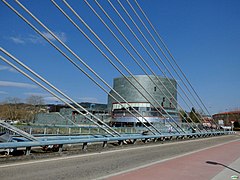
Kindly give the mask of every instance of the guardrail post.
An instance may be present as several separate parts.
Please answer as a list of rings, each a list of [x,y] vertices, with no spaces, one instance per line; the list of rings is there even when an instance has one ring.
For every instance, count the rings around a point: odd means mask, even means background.
[[[87,142],[84,142],[82,148],[83,151],[86,151],[87,147]]]
[[[68,134],[71,134],[71,128],[68,128]]]
[[[32,128],[30,128],[29,133],[30,134],[32,134]]]
[[[60,143],[58,152],[61,153],[63,149],[63,144],[61,144]]]
[[[121,140],[119,140],[118,143],[119,146],[122,146],[123,145],[123,141]]]
[[[146,138],[141,140],[143,141],[141,142],[146,143],[150,141],[148,140],[150,139]]]
[[[47,128],[44,128],[44,136],[47,132]]]
[[[137,140],[138,139],[129,139],[129,143],[131,144],[135,144]]]
[[[25,155],[30,155],[31,149],[31,147],[26,147]]]
[[[107,145],[107,141],[104,141],[103,143],[103,147],[104,149]]]

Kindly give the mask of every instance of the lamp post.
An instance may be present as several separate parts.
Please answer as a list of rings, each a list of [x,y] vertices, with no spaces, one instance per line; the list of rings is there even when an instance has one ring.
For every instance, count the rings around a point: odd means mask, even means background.
[[[233,132],[233,129],[234,121],[231,121],[231,129]]]
[[[229,113],[227,108],[226,111],[226,120],[224,117],[225,121],[225,125],[228,125],[229,123]]]

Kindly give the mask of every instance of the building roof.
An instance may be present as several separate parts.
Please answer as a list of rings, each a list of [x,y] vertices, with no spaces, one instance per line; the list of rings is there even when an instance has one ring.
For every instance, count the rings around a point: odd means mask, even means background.
[[[215,114],[213,116],[217,115],[221,115],[234,114],[240,114],[240,110],[235,111],[223,112]]]

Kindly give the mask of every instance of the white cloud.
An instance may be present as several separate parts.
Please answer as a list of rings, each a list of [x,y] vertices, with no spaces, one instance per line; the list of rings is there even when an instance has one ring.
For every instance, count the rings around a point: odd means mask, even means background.
[[[25,42],[23,38],[21,37],[10,37],[10,41],[11,39],[14,43],[19,44],[25,44]]]
[[[0,81],[0,88],[1,86],[4,87],[9,87],[24,88],[29,88],[34,89],[38,87],[38,86],[32,84],[26,83],[13,82],[9,81]]]
[[[9,66],[0,65],[0,71],[4,71],[5,70],[11,72],[17,72],[15,69]]]
[[[19,36],[13,37],[13,36],[9,38],[12,41],[17,44],[24,44],[28,43],[37,44],[42,44],[46,43],[46,40],[41,37],[40,35],[36,34],[30,34],[26,36]],[[65,33],[63,32],[54,32],[54,34],[64,42],[68,41],[67,40],[67,37]],[[56,41],[56,40],[50,33],[46,32],[42,32],[42,34],[50,40],[52,41]]]
[[[54,34],[60,39],[64,42],[68,41],[67,40],[66,34],[63,32],[55,32]],[[55,39],[51,34],[47,32],[43,32],[43,35],[47,37],[49,39],[53,41],[55,41]]]
[[[7,66],[0,65],[0,71],[7,70],[10,68]]]
[[[93,97],[81,97],[83,98],[79,98],[80,102],[86,102],[97,103],[98,101],[98,99]]]
[[[59,99],[55,97],[51,96],[49,97],[48,97],[43,98],[47,101],[55,102],[59,101]]]
[[[39,44],[43,44],[45,41],[46,40],[42,39],[43,38],[37,35],[30,34],[29,36],[28,34],[28,38],[27,36],[26,40],[28,43]]]
[[[0,91],[0,94],[8,94],[8,93],[4,91]]]

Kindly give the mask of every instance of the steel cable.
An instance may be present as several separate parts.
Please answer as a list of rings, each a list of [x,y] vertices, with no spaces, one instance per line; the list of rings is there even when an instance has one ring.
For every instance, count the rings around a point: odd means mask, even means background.
[[[210,117],[210,114],[208,110],[201,99],[198,94],[195,90],[190,82],[183,71],[182,70],[176,61],[174,57],[161,37],[145,13],[137,1],[138,0],[136,0],[134,1],[141,12],[153,30],[154,32],[157,36],[161,43],[164,47],[170,56],[172,60],[176,66],[177,68],[183,76],[184,78],[190,86],[194,93],[197,97],[208,114]],[[198,102],[194,96],[193,97],[194,99],[200,108],[201,110],[202,108],[201,106]],[[220,126],[214,121],[213,121],[218,128]],[[169,62],[172,67],[172,64],[170,60]]]
[[[149,78],[163,94],[169,101],[169,102],[171,101],[161,88],[160,88],[147,72],[145,69],[138,61],[133,55],[127,48],[123,43],[111,29],[100,16],[90,4],[85,0],[86,3],[89,7],[100,20],[104,25],[111,33],[114,37],[121,45],[124,48],[134,61],[140,68]],[[165,89],[177,104],[180,105],[175,98],[164,84],[159,78],[156,74],[146,62],[140,54],[136,49],[131,43],[128,39],[122,32],[119,28],[113,21],[109,16],[110,20],[119,32],[124,38],[134,51],[139,56],[142,61],[148,68],[153,74],[157,79],[158,81]],[[109,15],[104,11],[103,12],[107,14],[104,15],[108,16]],[[186,122],[193,128],[188,122],[188,121]],[[177,108],[175,105],[173,106],[176,108]]]

